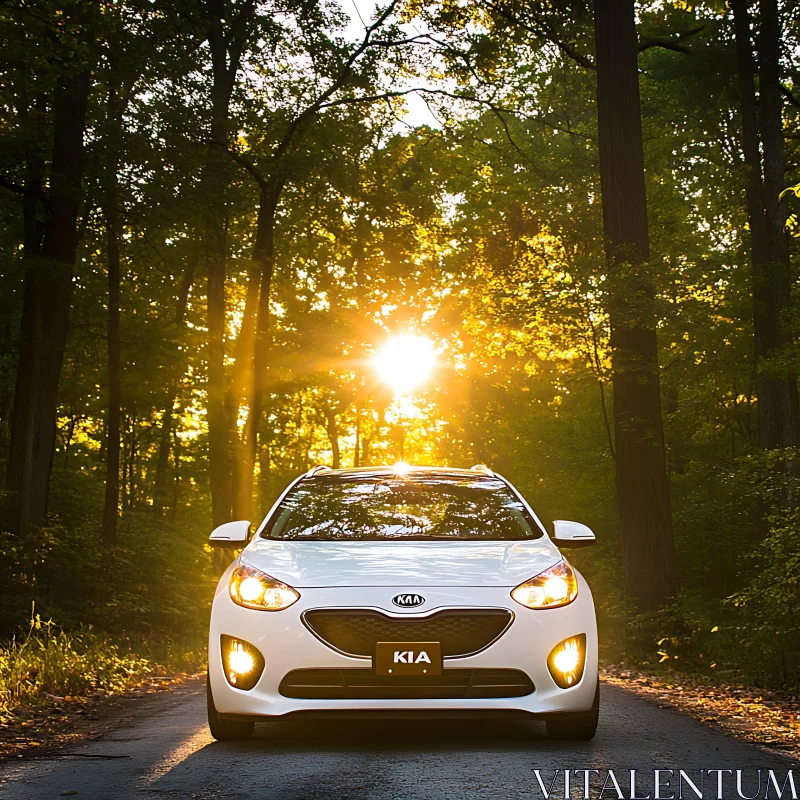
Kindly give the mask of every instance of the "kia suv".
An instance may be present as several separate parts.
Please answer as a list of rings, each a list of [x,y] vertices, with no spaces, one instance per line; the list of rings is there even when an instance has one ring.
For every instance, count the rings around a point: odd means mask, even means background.
[[[252,534],[249,521],[229,522],[212,531],[210,545],[240,550],[218,583],[211,614],[208,673],[208,714],[211,733],[218,740],[249,739],[255,722],[300,717],[450,717],[477,716],[543,719],[552,738],[589,739],[595,735],[599,710],[598,647],[594,605],[588,584],[560,551],[595,543],[593,531],[579,523],[557,520],[551,537],[529,504],[507,480],[481,465],[469,469],[399,467],[336,469],[317,467],[293,481]]]

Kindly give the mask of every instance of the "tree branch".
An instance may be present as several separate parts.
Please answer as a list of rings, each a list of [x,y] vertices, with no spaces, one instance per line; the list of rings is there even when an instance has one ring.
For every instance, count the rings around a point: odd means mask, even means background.
[[[267,183],[267,179],[263,176],[256,166],[256,165],[240,154],[228,148],[225,149],[233,159],[252,176],[261,189],[264,189]]]
[[[654,37],[649,37],[640,41],[638,48],[640,53],[646,50],[654,48],[661,48],[685,54],[690,52],[688,48],[682,43],[687,39],[697,34],[703,30],[703,25],[678,34],[674,38]]]
[[[543,23],[537,27],[525,22],[505,8],[495,3],[487,2],[488,7],[510,22],[538,38],[544,39],[557,47],[566,55],[583,68],[591,70],[596,69],[593,59],[577,50],[573,45],[560,39],[550,27]]]
[[[336,91],[344,86],[351,76],[353,66],[360,57],[372,44],[371,37],[385,22],[399,4],[399,0],[392,0],[374,22],[366,28],[362,41],[353,51],[327,89],[299,114],[294,119],[273,152],[271,159],[273,163],[279,161],[289,147],[297,131],[312,117],[316,114]]]

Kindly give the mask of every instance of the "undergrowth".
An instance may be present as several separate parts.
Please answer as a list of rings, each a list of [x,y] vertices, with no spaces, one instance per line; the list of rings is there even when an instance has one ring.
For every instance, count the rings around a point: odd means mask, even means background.
[[[45,704],[48,695],[66,699],[101,692],[105,694],[119,693],[135,687],[151,676],[196,671],[205,660],[204,643],[188,641],[179,643],[171,640],[155,642],[137,641],[99,633],[89,627],[68,631],[62,630],[52,621],[43,619],[33,612],[29,625],[19,635],[0,643],[0,721],[8,720],[19,707]]]

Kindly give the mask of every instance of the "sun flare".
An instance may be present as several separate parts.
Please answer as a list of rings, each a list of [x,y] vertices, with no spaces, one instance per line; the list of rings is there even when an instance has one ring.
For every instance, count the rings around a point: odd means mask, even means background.
[[[396,395],[406,394],[422,385],[429,377],[435,365],[435,355],[432,342],[425,337],[404,333],[389,340],[374,358],[374,365],[378,376],[393,389]]]

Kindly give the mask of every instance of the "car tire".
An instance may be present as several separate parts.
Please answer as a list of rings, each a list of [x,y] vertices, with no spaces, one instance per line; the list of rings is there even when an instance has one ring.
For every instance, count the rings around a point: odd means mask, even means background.
[[[547,734],[549,738],[558,740],[587,741],[592,739],[596,733],[599,717],[599,703],[600,687],[598,681],[592,708],[588,711],[584,712],[566,713],[546,721]]]
[[[239,741],[248,740],[253,736],[254,722],[244,722],[228,720],[221,718],[215,707],[209,680],[207,676],[207,701],[208,723],[211,735],[216,741]]]

